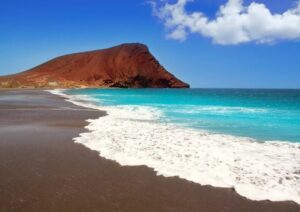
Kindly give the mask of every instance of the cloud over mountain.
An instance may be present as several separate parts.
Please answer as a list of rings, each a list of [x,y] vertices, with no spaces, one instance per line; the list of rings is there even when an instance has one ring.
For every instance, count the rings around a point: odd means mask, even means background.
[[[167,37],[173,39],[184,41],[190,33],[194,33],[206,37],[211,38],[214,43],[224,45],[231,45],[250,42],[263,43],[270,43],[282,40],[296,40],[300,39],[300,1],[293,7],[280,14],[273,14],[265,4],[253,2],[248,5],[244,5],[242,0],[229,0],[225,5],[221,5],[214,18],[210,19],[202,11],[195,11],[191,12],[186,10],[186,5],[194,0],[179,0],[175,3],[169,3],[165,1],[152,2],[153,13],[162,20],[168,32]]]

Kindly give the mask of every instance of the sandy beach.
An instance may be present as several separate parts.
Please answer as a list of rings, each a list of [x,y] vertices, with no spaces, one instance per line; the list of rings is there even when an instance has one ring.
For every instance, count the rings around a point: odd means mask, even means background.
[[[95,119],[105,115],[105,112],[76,106],[60,97],[41,90],[0,90],[0,211],[85,211],[220,211],[224,212],[229,211],[243,212],[248,211],[283,211],[300,211],[300,205],[289,202],[251,201],[237,194],[233,189],[215,188],[208,186],[204,186],[174,177],[168,178],[156,175],[153,170],[144,166],[132,167],[123,167],[115,162],[101,158],[97,152],[88,149],[82,145],[74,143],[72,139],[85,131],[86,119]]]

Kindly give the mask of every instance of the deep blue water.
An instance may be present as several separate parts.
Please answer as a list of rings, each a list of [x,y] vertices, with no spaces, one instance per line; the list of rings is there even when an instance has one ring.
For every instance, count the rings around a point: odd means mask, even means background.
[[[161,121],[168,121],[194,128],[205,129],[213,132],[239,136],[243,136],[265,141],[273,140],[282,141],[300,142],[300,90],[284,90],[242,89],[80,89],[66,91],[67,94],[78,95],[86,95],[96,100],[96,104],[108,106],[130,105],[141,106],[150,106],[155,108],[162,112]]]

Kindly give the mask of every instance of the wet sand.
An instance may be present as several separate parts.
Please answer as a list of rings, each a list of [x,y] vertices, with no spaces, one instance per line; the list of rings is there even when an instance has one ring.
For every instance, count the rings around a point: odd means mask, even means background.
[[[83,127],[87,124],[85,119],[96,118],[105,115],[105,112],[79,107],[67,102],[62,98],[40,90],[0,90],[0,211],[28,211],[32,212],[39,211],[144,211],[235,211],[239,212],[254,211],[285,211],[289,212],[300,211],[300,206],[292,202],[251,201],[240,196],[231,189],[215,188],[208,186],[204,186],[173,177],[169,178],[157,176],[153,170],[143,166],[135,167],[123,167],[112,161],[101,158],[97,152],[89,150],[82,145],[72,142],[72,138],[85,131]]]

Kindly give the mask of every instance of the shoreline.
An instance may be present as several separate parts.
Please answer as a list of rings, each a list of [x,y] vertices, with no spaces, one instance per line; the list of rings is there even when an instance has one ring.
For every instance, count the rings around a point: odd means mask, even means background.
[[[104,93],[104,99],[95,97],[88,92],[82,91],[68,93],[64,90],[56,90],[51,92],[66,97],[68,101],[80,106],[106,111],[109,115],[100,119],[90,120],[87,128],[90,132],[82,134],[73,140],[77,143],[82,144],[88,148],[99,152],[100,157],[112,160],[123,166],[135,166],[144,165],[154,170],[156,174],[168,177],[174,176],[202,185],[208,185],[213,187],[234,189],[240,195],[250,200],[257,201],[269,200],[274,202],[287,201],[293,201],[299,204],[298,186],[297,179],[293,174],[296,169],[300,161],[293,156],[299,154],[299,144],[285,141],[270,141],[266,142],[247,137],[243,137],[227,134],[218,133],[181,126],[175,123],[169,123],[159,121],[162,116],[159,108],[144,105],[138,106],[121,106],[105,105],[106,101],[119,101],[111,94]],[[98,100],[104,104],[97,104]],[[190,145],[183,145],[186,141]],[[289,162],[291,166],[286,166]],[[135,129],[139,129],[138,133]]]
[[[81,133],[87,131],[84,127],[87,119],[96,118],[105,115],[105,112],[74,105],[63,98],[45,91],[27,89],[29,90],[0,90],[0,134],[1,138],[0,145],[0,173],[5,173],[0,175],[0,209],[4,211],[39,211],[44,210],[67,211],[75,211],[79,208],[83,211],[111,210],[134,211],[153,211],[157,210],[172,211],[176,210],[185,211],[193,211],[197,210],[210,211],[300,211],[300,206],[293,202],[252,201],[238,195],[233,189],[217,188],[210,186],[204,186],[174,177],[168,178],[156,175],[153,169],[143,166],[132,167],[122,166],[114,162],[100,157],[99,153],[71,141]]]

